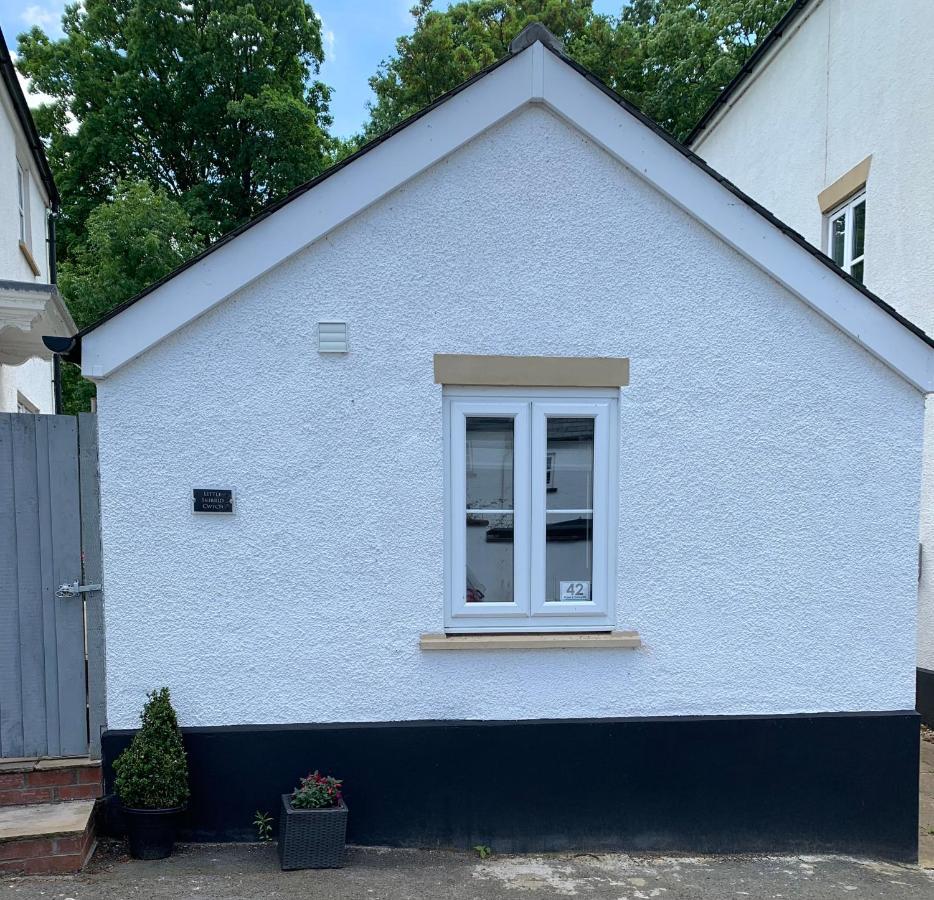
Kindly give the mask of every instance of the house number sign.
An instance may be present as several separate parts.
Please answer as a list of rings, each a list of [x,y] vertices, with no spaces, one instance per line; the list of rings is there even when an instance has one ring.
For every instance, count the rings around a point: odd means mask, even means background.
[[[205,488],[193,488],[193,512],[197,513],[220,514],[232,514],[234,510],[233,489]]]
[[[559,601],[565,602],[572,601],[591,601],[591,581],[559,581]]]

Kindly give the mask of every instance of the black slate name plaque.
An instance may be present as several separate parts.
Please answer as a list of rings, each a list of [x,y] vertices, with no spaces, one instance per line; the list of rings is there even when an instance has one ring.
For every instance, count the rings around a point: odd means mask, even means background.
[[[233,489],[215,489],[193,488],[193,511],[197,513],[207,513],[230,514],[234,513],[233,504]]]

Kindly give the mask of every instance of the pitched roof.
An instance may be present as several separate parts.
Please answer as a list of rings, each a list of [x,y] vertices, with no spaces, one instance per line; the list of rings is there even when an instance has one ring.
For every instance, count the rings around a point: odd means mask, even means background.
[[[5,85],[18,120],[25,134],[28,146],[52,207],[55,211],[59,207],[60,199],[43,145],[18,80],[14,64],[3,35],[2,29],[0,29],[0,77]]]
[[[772,48],[812,2],[812,0],[796,0],[781,19],[758,45],[753,53],[737,73],[710,105],[685,139],[685,144],[691,147],[719,111],[753,72]]]
[[[827,257],[565,54],[561,43],[540,26],[531,26],[511,44],[511,53],[315,179],[299,187],[200,254],[78,334],[75,339],[51,347],[73,361],[82,361],[85,376],[101,379],[209,309],[527,103],[543,103],[663,193],[919,389],[934,391],[934,340],[842,270]]]

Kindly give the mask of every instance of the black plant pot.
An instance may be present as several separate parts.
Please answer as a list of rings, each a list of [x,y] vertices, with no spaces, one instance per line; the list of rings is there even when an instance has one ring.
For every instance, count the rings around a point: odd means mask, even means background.
[[[164,809],[137,809],[122,807],[122,811],[128,839],[130,853],[133,858],[144,860],[156,860],[166,858],[171,854],[175,840],[178,817],[183,807]]]

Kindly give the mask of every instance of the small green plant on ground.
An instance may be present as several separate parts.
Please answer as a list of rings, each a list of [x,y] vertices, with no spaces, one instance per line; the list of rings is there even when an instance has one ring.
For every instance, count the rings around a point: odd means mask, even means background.
[[[116,791],[122,804],[131,809],[166,809],[184,806],[189,796],[187,760],[175,711],[172,705],[168,688],[164,687],[150,693],[141,713],[141,727],[128,746],[114,761]]]
[[[272,816],[257,810],[254,818],[253,823],[257,830],[259,841],[263,843],[272,841]]]
[[[484,845],[476,845],[473,849],[482,861],[491,857],[493,853],[491,847]]]
[[[301,779],[299,787],[294,790],[291,796],[291,806],[295,809],[319,809],[337,807],[340,803],[342,782],[330,776],[321,775],[317,770]]]

